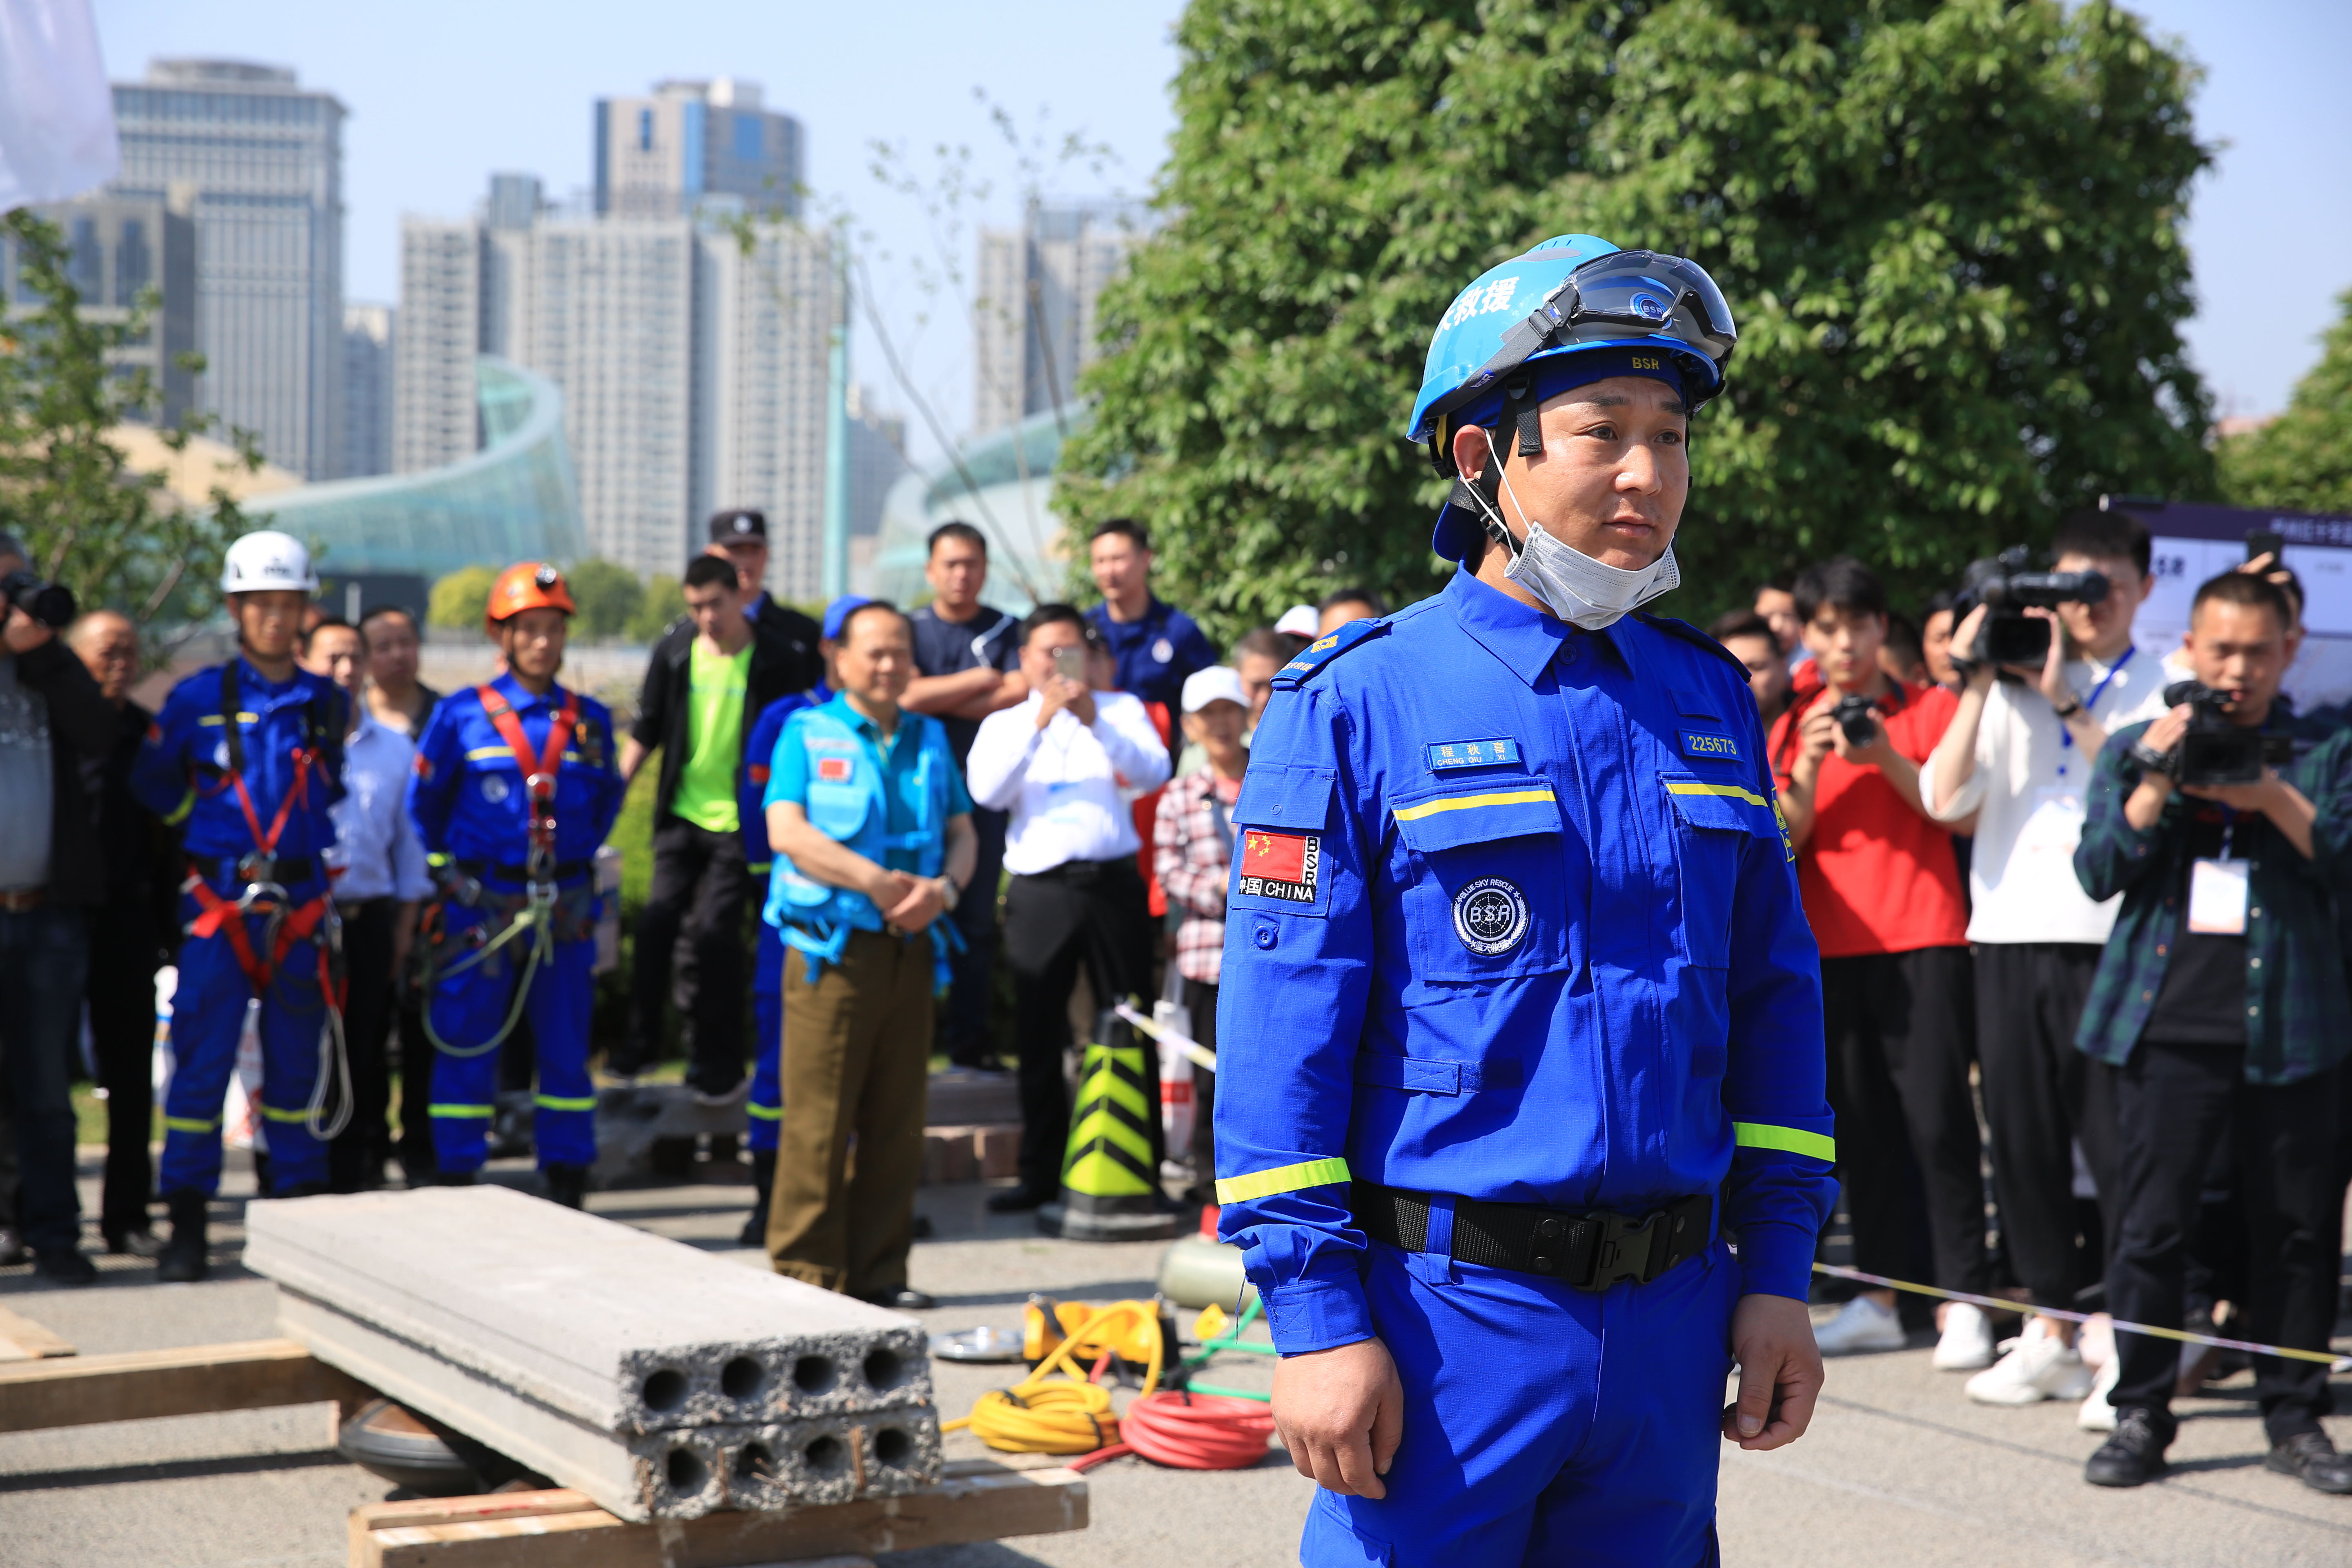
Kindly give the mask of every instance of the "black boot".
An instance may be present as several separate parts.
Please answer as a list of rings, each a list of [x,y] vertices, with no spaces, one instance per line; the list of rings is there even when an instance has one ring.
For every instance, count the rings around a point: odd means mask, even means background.
[[[754,1204],[739,1236],[739,1245],[764,1248],[777,1158],[774,1150],[753,1150],[751,1153],[752,1180],[754,1191]]]
[[[2116,1428],[2086,1463],[2085,1479],[2090,1484],[2105,1487],[2137,1487],[2155,1479],[2166,1469],[2164,1452],[2176,1434],[2177,1425],[2168,1413],[2140,1407],[2129,1407],[2119,1410]]]
[[[164,1195],[171,1224],[171,1236],[158,1258],[156,1279],[161,1282],[194,1282],[205,1279],[208,1271],[207,1223],[208,1199],[205,1194],[181,1190]]]
[[[2338,1453],[2330,1438],[2324,1432],[2313,1431],[2296,1435],[2276,1444],[2265,1461],[2268,1469],[2299,1478],[2305,1486],[2323,1492],[2338,1495],[2352,1493],[2352,1458]]]
[[[549,1201],[576,1210],[583,1208],[588,1179],[588,1168],[580,1165],[551,1164],[544,1168],[545,1195]]]

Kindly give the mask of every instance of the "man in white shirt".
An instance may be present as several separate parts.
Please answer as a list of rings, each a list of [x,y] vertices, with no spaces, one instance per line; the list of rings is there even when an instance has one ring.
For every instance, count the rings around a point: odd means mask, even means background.
[[[990,1199],[997,1213],[1032,1210],[1057,1197],[1068,1114],[1063,1058],[1069,1042],[1067,1005],[1082,963],[1098,1007],[1150,990],[1153,931],[1137,858],[1141,845],[1122,790],[1157,790],[1169,777],[1169,757],[1147,709],[1135,695],[1092,689],[1084,674],[1097,638],[1078,610],[1055,603],[1037,607],[1022,626],[1021,666],[1030,693],[1024,702],[986,717],[967,757],[967,783],[978,806],[1011,812],[1003,864],[1012,876],[1006,901],[1004,955],[1015,982],[1015,1027],[1024,1124],[1019,1185]]]
[[[2115,921],[2116,900],[2091,901],[2073,869],[2095,757],[2114,730],[2162,713],[2166,676],[2157,653],[2132,647],[2132,619],[2151,587],[2147,529],[2124,512],[2084,510],[2067,517],[2053,542],[2056,571],[2103,573],[2111,587],[2100,603],[2062,605],[2049,657],[2039,669],[2001,669],[1971,661],[1987,614],[1979,605],[1955,628],[1949,654],[1967,677],[1956,715],[1929,762],[1924,793],[1932,816],[1949,823],[1976,816],[1970,879],[1979,1069],[2001,1236],[2011,1265],[2037,1307],[2072,1308],[2076,1290],[2102,1277],[2105,1247],[2096,1233],[2079,1242],[2072,1150],[2077,1140],[2101,1194],[2112,1194],[2116,1144],[2108,1070],[2074,1048],[2075,1030],[2101,952]],[[2036,1315],[2009,1356],[1969,1380],[1969,1396],[1985,1404],[2017,1405],[2087,1395],[2091,1380],[2074,1348],[2071,1324]],[[1956,1306],[1948,1316],[1937,1364],[1959,1371],[1983,1361],[1952,1353],[1957,1341],[1973,1339],[1990,1352],[1990,1335],[1976,1310]]]
[[[390,1149],[388,1042],[393,1012],[394,978],[406,965],[420,902],[431,890],[425,855],[404,803],[415,755],[410,741],[374,715],[364,697],[365,645],[360,631],[338,618],[328,618],[307,634],[302,649],[303,667],[335,682],[350,694],[352,723],[344,749],[344,798],[330,808],[338,840],[330,860],[342,868],[332,889],[341,917],[348,984],[343,1033],[350,1061],[353,1114],[328,1148],[329,1190],[346,1194],[382,1186]],[[429,1099],[429,1076],[410,1072],[405,1093]],[[404,1063],[431,1053],[404,1040]],[[420,1184],[420,1173],[404,1172],[410,1186]]]

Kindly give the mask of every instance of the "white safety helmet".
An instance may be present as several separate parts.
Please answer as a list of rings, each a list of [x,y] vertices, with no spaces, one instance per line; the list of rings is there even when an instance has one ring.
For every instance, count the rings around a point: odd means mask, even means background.
[[[226,550],[220,588],[226,594],[278,591],[316,592],[321,587],[305,547],[291,536],[274,531],[259,531],[241,536]]]

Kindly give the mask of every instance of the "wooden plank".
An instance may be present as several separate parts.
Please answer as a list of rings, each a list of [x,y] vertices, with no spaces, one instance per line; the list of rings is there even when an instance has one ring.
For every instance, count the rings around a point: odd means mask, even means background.
[[[720,1512],[692,1521],[632,1524],[619,1521],[577,1492],[559,1490],[362,1507],[352,1515],[352,1568],[739,1568],[745,1564],[864,1557],[925,1547],[1082,1530],[1089,1521],[1087,1481],[1066,1468],[1016,1471],[984,1463],[959,1466],[937,1486],[918,1494],[772,1513]]]
[[[0,1361],[33,1360],[69,1357],[77,1354],[77,1347],[43,1325],[0,1307]]]
[[[274,1339],[157,1351],[51,1359],[0,1365],[0,1432],[328,1402],[350,1408],[375,1395],[366,1385],[313,1358],[304,1347],[290,1340]]]

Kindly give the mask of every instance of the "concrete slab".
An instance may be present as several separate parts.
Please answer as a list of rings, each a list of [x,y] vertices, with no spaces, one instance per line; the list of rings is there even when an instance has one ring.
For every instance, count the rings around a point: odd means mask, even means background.
[[[745,1269],[698,1249],[495,1186],[282,1200],[250,1206],[245,1265],[295,1291],[593,1428],[639,1434],[706,1424],[753,1425],[930,1402],[928,1346],[915,1320],[761,1270]]]

